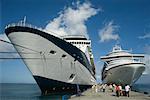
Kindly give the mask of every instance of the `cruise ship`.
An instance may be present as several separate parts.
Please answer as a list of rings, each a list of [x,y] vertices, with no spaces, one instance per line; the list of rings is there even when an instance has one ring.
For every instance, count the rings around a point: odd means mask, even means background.
[[[90,87],[96,83],[95,74],[95,69],[91,47],[91,40],[88,39],[83,36],[59,36],[51,32],[49,32],[49,33],[42,29],[33,26],[24,22],[20,22],[20,23],[11,24],[6,26],[5,31],[6,34],[15,48],[33,76],[41,90],[42,94],[53,93],[68,93],[66,92],[76,93],[79,89],[79,91],[83,91]]]
[[[113,83],[118,84],[125,85],[127,84],[131,85],[137,81],[138,79],[142,74],[145,69],[145,65],[143,61],[144,55],[145,54],[131,54],[130,52],[126,50],[122,50],[121,46],[117,45],[116,44],[113,48],[112,52],[111,52],[105,56],[103,56],[102,55],[101,60],[104,61],[104,65],[102,71],[102,80],[104,83],[113,84]]]

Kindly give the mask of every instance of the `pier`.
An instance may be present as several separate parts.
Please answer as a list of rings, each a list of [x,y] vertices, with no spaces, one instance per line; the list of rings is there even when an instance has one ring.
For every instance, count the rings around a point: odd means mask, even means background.
[[[108,89],[107,88],[105,92],[99,91],[96,92],[96,91],[92,89],[88,89],[88,90],[82,93],[81,96],[77,96],[75,95],[71,96],[69,100],[150,100],[150,95],[142,93],[131,91],[130,92],[130,97],[125,96],[121,96],[117,97],[115,93],[115,92],[108,91],[110,90]]]

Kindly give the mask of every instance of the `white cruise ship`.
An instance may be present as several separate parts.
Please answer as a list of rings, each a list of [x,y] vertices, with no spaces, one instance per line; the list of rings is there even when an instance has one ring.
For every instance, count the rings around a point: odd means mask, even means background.
[[[102,80],[104,83],[108,83],[108,84],[112,83],[125,85],[127,84],[131,85],[138,80],[138,79],[142,74],[145,69],[145,64],[143,62],[144,55],[142,54],[132,54],[125,50],[122,50],[120,46],[119,45],[115,45],[113,48],[112,53],[111,51],[108,55],[104,56],[101,57],[101,60],[104,61],[104,66],[102,70]]]
[[[5,32],[9,39],[20,55],[22,59],[28,68],[31,72],[33,76],[40,88],[43,94],[48,93],[64,93],[69,92],[76,93],[78,86],[81,91],[82,91],[90,87],[94,84],[96,83],[95,76],[95,67],[93,61],[93,56],[91,50],[91,41],[87,39],[83,36],[70,36],[58,37],[53,35],[55,34],[48,33],[44,31],[43,30],[32,26],[25,23],[19,23],[15,24],[11,24],[7,26],[6,25]]]

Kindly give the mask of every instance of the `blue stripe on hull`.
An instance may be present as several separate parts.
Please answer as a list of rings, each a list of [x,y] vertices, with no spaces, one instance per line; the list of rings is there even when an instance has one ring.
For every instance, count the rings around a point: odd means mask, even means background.
[[[55,80],[42,77],[38,76],[34,76],[35,79],[41,90],[42,94],[76,94],[77,92],[77,84],[72,84],[59,81]],[[79,88],[81,91],[82,92],[87,89],[91,87],[91,85],[80,85],[79,83]]]

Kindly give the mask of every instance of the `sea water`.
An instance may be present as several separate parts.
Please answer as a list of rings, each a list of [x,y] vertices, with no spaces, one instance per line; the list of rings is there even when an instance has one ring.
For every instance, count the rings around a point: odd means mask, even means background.
[[[143,74],[138,80],[132,87],[133,90],[143,93],[148,94],[150,95],[150,74]]]
[[[41,94],[40,90],[37,84],[23,84],[7,83],[2,83],[4,84],[0,84],[0,100],[68,100],[66,99],[70,96],[68,95],[45,95],[47,96],[41,95]]]
[[[4,83],[6,84],[2,83],[4,84],[0,84],[0,100],[68,100],[69,96],[70,95],[45,95],[47,96],[41,95],[41,94],[40,90],[37,84],[22,84],[6,83],[8,84]],[[145,91],[145,93],[149,93],[150,95],[150,84],[134,84],[132,88],[137,91],[144,93]]]
[[[45,95],[47,96],[41,95],[41,92],[37,84],[24,84],[8,83],[4,83],[2,84],[1,82],[0,87],[0,100],[68,100],[68,99],[70,95]],[[133,90],[144,93],[149,94],[150,94],[150,84],[145,84],[137,83],[133,85],[132,88]]]
[[[148,94],[150,94],[150,84],[135,84],[132,86],[133,90],[143,93]]]

